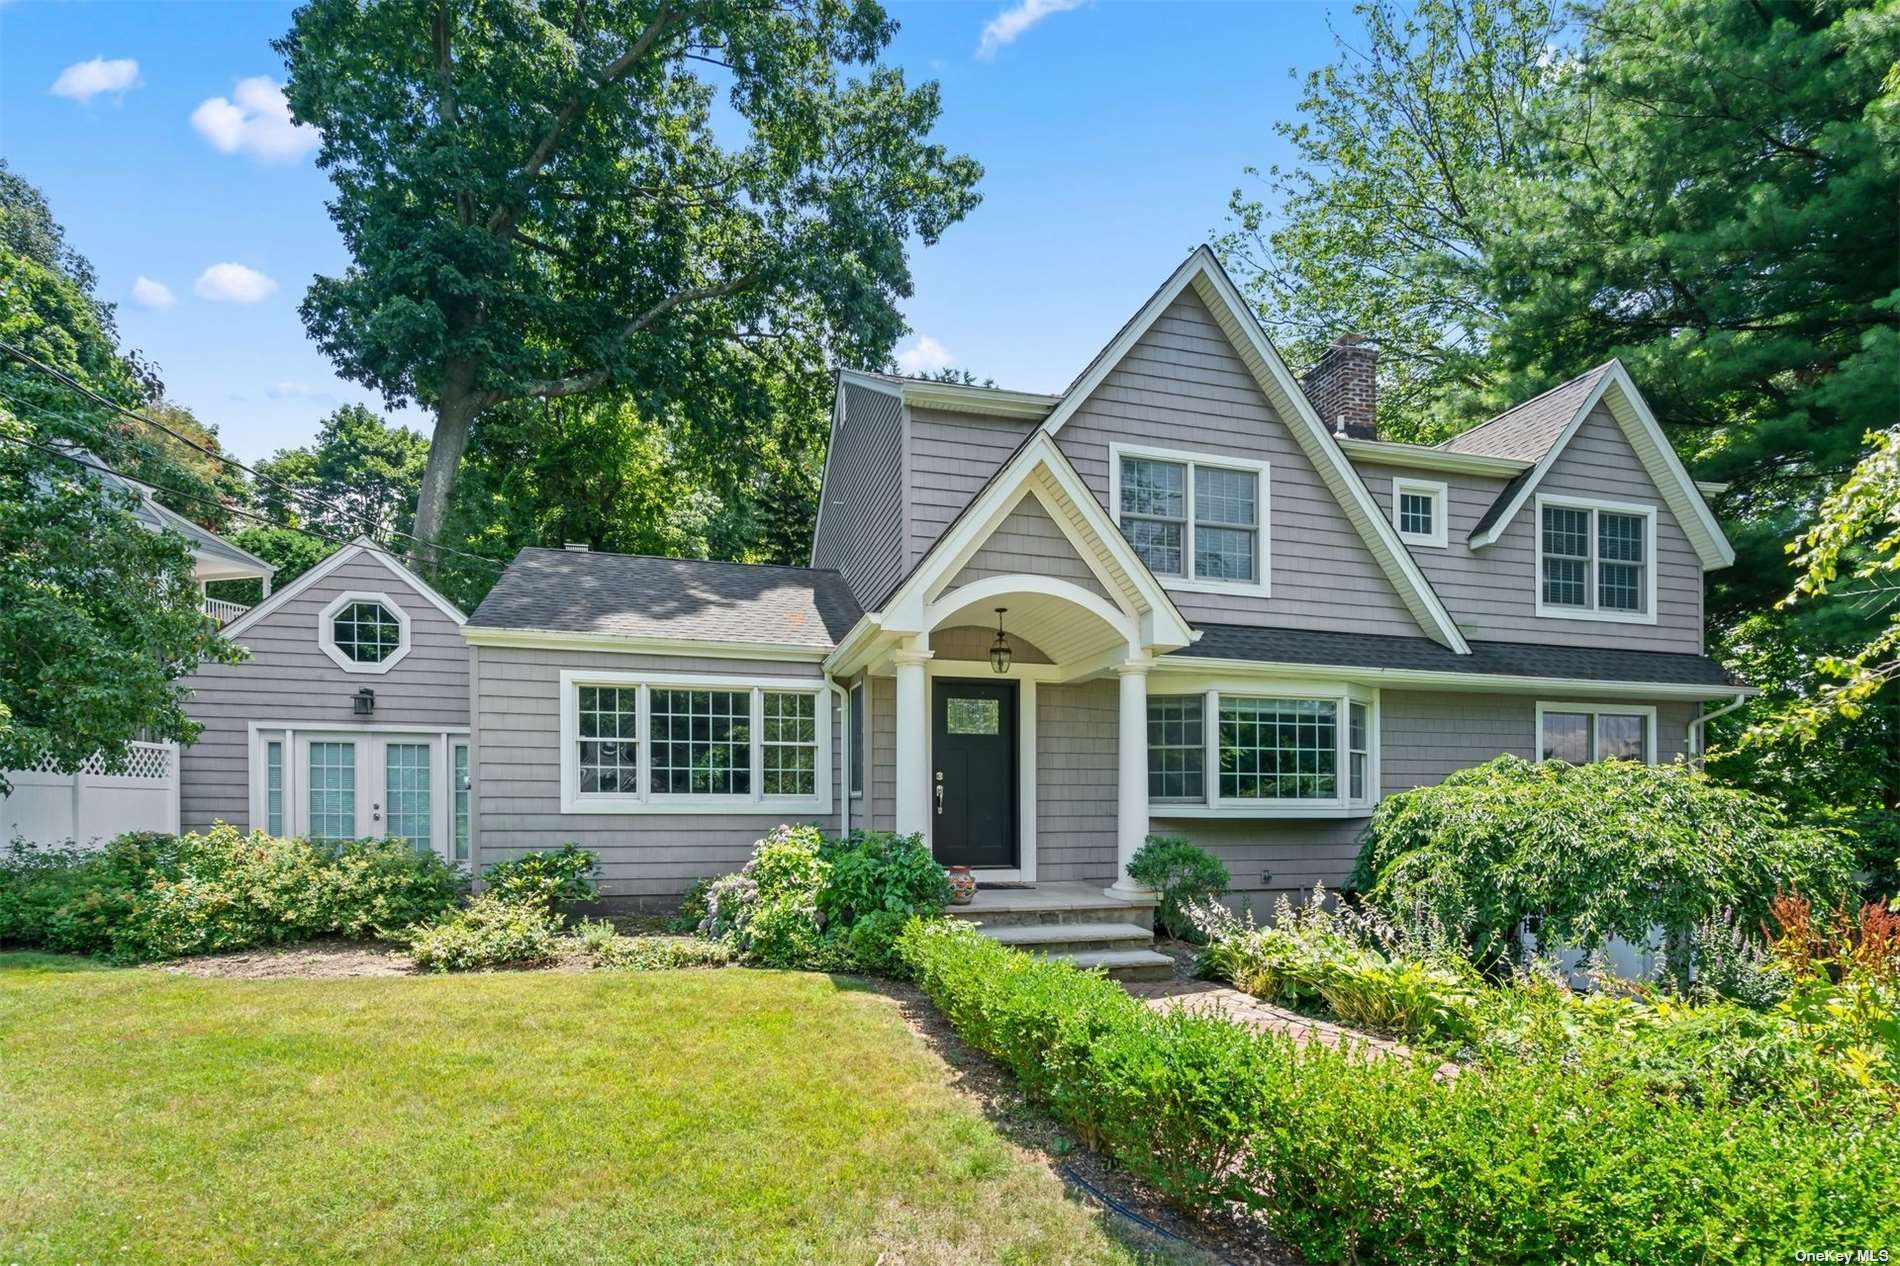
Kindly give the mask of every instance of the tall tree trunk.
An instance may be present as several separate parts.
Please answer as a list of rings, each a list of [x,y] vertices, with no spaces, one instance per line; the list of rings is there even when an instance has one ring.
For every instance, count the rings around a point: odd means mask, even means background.
[[[457,472],[479,404],[474,385],[475,369],[473,361],[457,360],[448,363],[436,411],[436,421],[430,444],[429,455],[418,497],[414,536],[423,544],[412,547],[411,556],[427,574],[439,573],[440,554],[430,548],[437,543],[445,520]]]

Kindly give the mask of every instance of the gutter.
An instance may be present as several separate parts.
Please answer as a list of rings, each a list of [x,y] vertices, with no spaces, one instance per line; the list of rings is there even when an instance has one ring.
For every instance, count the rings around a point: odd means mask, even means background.
[[[848,690],[827,672],[825,679],[827,688],[836,695],[839,706],[842,766],[837,772],[840,793],[839,800],[840,838],[850,838],[850,811],[852,758],[850,724],[850,704]]]
[[[1748,691],[1739,691],[1729,703],[1715,711],[1702,714],[1690,721],[1688,728],[1692,737],[1692,748],[1696,764],[1700,765],[1705,749],[1707,723],[1734,712],[1744,705],[1752,692]]]

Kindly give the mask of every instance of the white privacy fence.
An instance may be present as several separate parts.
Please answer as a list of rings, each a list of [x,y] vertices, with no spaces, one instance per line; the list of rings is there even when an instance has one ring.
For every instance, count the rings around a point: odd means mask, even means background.
[[[175,832],[179,829],[178,748],[174,743],[135,742],[126,769],[109,774],[96,756],[77,774],[62,774],[43,768],[7,772],[13,791],[0,799],[0,844],[18,837],[43,845],[71,841],[84,845],[96,844],[131,830]]]

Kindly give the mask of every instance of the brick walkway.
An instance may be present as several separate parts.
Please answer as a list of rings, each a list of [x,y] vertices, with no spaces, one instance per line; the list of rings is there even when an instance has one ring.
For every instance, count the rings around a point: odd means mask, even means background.
[[[1124,986],[1130,994],[1158,1010],[1186,1008],[1217,1014],[1260,1030],[1288,1036],[1301,1045],[1315,1040],[1336,1049],[1346,1043],[1370,1057],[1411,1056],[1410,1048],[1401,1043],[1377,1037],[1280,1008],[1217,982],[1176,978],[1166,982],[1126,982]],[[1436,1076],[1453,1077],[1459,1072],[1456,1063],[1442,1063]]]

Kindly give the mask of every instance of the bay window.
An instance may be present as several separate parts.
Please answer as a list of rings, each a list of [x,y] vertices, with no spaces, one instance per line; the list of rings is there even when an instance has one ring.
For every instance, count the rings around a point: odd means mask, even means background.
[[[1266,593],[1268,571],[1267,527],[1268,465],[1262,462],[1118,445],[1110,445],[1110,508],[1126,539],[1154,574],[1178,589]]]
[[[1655,619],[1655,507],[1620,503],[1602,503],[1555,496],[1537,497],[1538,568],[1536,607],[1538,616],[1652,623]]]
[[[1187,694],[1153,693],[1148,700],[1149,792],[1156,816],[1343,816],[1376,802],[1376,691],[1341,685],[1284,693],[1264,688],[1215,688]]]
[[[820,682],[796,679],[746,679],[684,674],[567,671],[561,674],[561,765],[563,813],[614,813],[756,811],[827,812],[830,800],[830,714]]]

